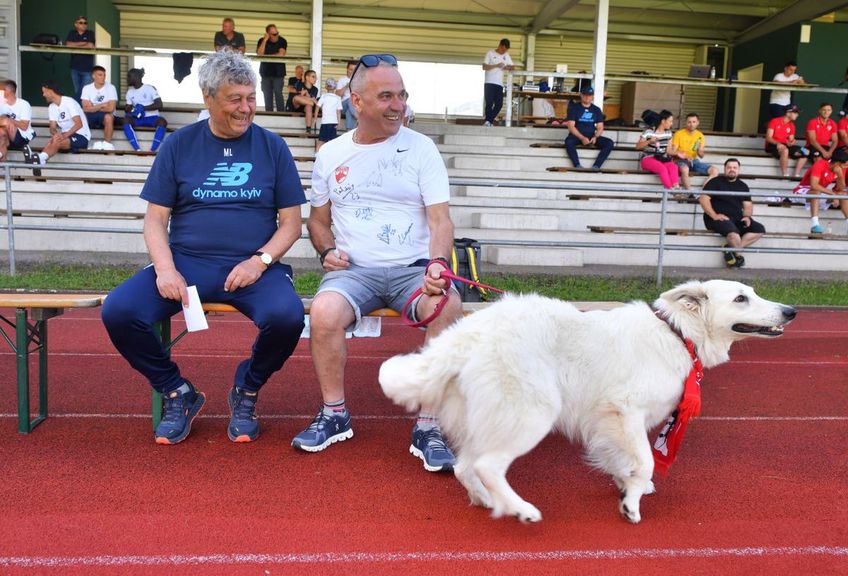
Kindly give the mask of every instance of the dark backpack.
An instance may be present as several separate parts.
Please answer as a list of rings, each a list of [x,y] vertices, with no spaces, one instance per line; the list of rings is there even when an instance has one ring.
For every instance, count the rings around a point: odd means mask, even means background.
[[[468,238],[454,239],[454,246],[451,259],[451,268],[454,274],[479,282],[480,244],[475,240]],[[488,295],[488,291],[483,289],[460,282],[455,282],[463,302],[480,302]]]
[[[655,111],[650,109],[646,109],[641,113],[641,118],[645,123],[649,127],[654,127],[658,125],[659,121],[659,113]]]
[[[32,40],[30,44],[32,45],[36,44],[51,45],[58,46],[60,42],[58,35],[51,33],[38,33]],[[44,60],[52,60],[56,56],[52,53],[42,53],[41,55]]]

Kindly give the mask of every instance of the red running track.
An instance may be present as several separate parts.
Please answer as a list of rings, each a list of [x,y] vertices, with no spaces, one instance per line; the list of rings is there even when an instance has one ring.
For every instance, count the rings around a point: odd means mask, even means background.
[[[382,396],[375,379],[381,360],[422,342],[420,332],[387,320],[382,338],[351,340],[347,396],[354,418],[355,438],[318,454],[296,453],[288,443],[310,420],[321,402],[306,343],[261,392],[262,435],[257,443],[233,445],[226,437],[226,396],[235,366],[255,337],[251,324],[234,314],[211,318],[209,331],[186,337],[174,352],[183,370],[210,397],[187,442],[169,448],[152,443],[147,386],[111,348],[96,311],[74,311],[51,321],[51,417],[28,436],[16,433],[13,356],[3,349],[0,374],[9,384],[0,404],[0,574],[327,574],[564,574],[848,574],[848,548],[846,439],[848,435],[848,311],[804,310],[780,340],[748,340],[732,349],[732,363],[706,372],[702,417],[691,423],[681,455],[667,478],[657,480],[658,494],[642,499],[642,523],[634,527],[617,516],[617,492],[609,478],[584,466],[578,450],[557,436],[551,436],[509,471],[512,486],[544,513],[540,525],[523,525],[512,519],[492,520],[485,510],[468,506],[465,490],[449,475],[429,474],[407,451],[412,420]]]

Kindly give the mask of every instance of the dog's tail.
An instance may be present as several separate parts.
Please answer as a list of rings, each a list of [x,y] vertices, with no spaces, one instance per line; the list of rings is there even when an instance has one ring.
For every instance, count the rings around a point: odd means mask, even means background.
[[[447,361],[436,361],[429,355],[426,349],[424,353],[417,353],[395,356],[385,361],[381,366],[378,379],[384,393],[397,404],[401,405],[410,411],[417,411],[423,403],[426,406],[437,406],[441,404],[441,400],[446,386],[453,377],[451,363]]]

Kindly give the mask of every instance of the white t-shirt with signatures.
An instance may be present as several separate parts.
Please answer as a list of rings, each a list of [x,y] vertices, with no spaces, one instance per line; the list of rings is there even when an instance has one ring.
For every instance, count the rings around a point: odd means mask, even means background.
[[[337,248],[349,255],[351,264],[366,267],[389,267],[406,266],[419,259],[429,258],[430,233],[424,207],[448,202],[450,195],[447,170],[436,146],[430,138],[402,126],[397,134],[380,143],[361,145],[353,142],[353,130],[323,145],[316,156],[312,177],[311,206],[320,207],[331,201],[331,212]]]
[[[116,87],[110,83],[105,82],[102,87],[98,89],[94,83],[89,84],[84,86],[81,92],[81,100],[88,100],[92,105],[97,106],[104,104],[110,101],[114,101],[117,103],[118,97]],[[116,112],[112,111],[114,115]]]

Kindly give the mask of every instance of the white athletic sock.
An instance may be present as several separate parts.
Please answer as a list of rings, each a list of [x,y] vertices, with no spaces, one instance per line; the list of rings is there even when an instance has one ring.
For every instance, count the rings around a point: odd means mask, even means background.
[[[812,226],[818,226],[819,224],[819,219],[816,215],[816,217],[811,217],[811,222]]]
[[[46,164],[49,158],[47,154],[43,152],[39,152],[38,155],[41,164]]]

